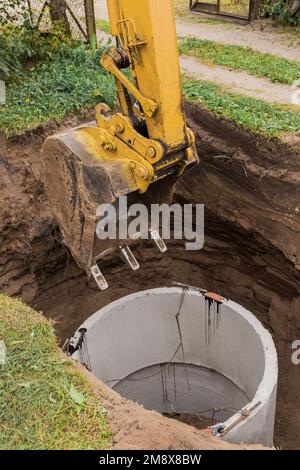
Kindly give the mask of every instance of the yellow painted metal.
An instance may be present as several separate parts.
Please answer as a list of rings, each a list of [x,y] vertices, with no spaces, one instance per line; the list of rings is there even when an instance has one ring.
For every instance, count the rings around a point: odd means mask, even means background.
[[[198,160],[194,146],[195,140],[192,131],[187,128],[184,114],[179,61],[173,4],[173,0],[107,0],[112,33],[117,39],[117,46],[102,56],[101,65],[115,77],[117,90],[122,113],[118,113],[109,121],[100,113],[96,114],[97,123],[101,131],[102,139],[106,147],[114,147],[112,143],[108,143],[110,133],[114,136],[113,140],[119,139],[128,145],[128,154],[123,156],[116,150],[114,154],[116,161],[120,158],[128,158],[134,150],[153,166],[154,175],[152,181],[146,179],[149,184],[159,178],[173,174],[181,175],[188,166]],[[121,69],[131,67],[132,81],[121,70]],[[143,121],[147,129],[147,136],[139,130]],[[126,132],[115,132],[116,127],[125,125]],[[147,189],[145,181],[140,189],[143,193]],[[156,144],[160,145],[159,152]]]
[[[75,149],[83,149],[84,153],[95,157],[96,161],[118,165],[123,178],[128,184],[128,190],[146,191],[151,183],[170,175],[181,175],[190,164],[199,161],[194,147],[195,140],[192,131],[187,128],[183,108],[183,102],[173,0],[107,0],[108,9],[112,34],[117,38],[117,46],[102,55],[101,65],[115,77],[121,112],[113,114],[101,104],[96,107],[96,117],[97,127],[83,127],[72,132],[69,141],[65,136],[63,140]],[[121,69],[131,67],[132,80],[128,79]]]
[[[198,162],[193,132],[187,128],[184,114],[174,12],[172,0],[107,0],[112,35],[116,37],[116,46],[102,56],[101,63],[115,78],[121,111],[113,114],[107,105],[97,105],[96,110],[96,122],[62,132],[47,139],[43,147],[45,183],[46,191],[51,202],[55,221],[61,229],[62,235],[79,265],[91,273],[91,265],[95,255],[103,251],[103,245],[95,237],[97,207],[103,203],[113,203],[118,197],[138,191],[142,193],[146,192],[151,184],[170,177],[167,181],[150,190],[145,199],[171,197],[175,178],[183,174],[187,167]],[[131,79],[122,70],[131,67]]]
[[[131,149],[121,140],[112,136],[110,132],[94,127],[83,127],[76,131],[76,141],[81,144],[86,154],[93,155],[94,159],[99,159],[99,163],[118,163],[119,167],[119,171],[122,177],[127,180],[128,187],[128,191],[134,191],[138,188],[141,192],[145,192],[148,188],[154,176],[154,170],[152,165],[135,151]]]
[[[105,117],[102,111],[102,106],[101,104],[96,107],[95,113],[96,117],[96,121],[100,129],[101,130],[105,130],[111,138],[116,137],[121,138],[122,141],[128,145],[130,153],[130,149],[134,150],[138,155],[153,165],[161,160],[164,154],[164,148],[158,141],[152,140],[142,136],[133,128],[130,120],[127,116],[117,113],[111,116]]]
[[[195,140],[192,131],[187,128],[183,108],[180,71],[173,0],[107,0],[112,33],[117,39],[117,46],[102,56],[101,63],[104,68],[115,77],[121,111],[113,116],[105,117],[101,111],[96,111],[96,118],[99,129],[99,141],[104,149],[109,149],[111,159],[118,161],[123,159],[132,161],[130,167],[135,176],[141,192],[146,191],[150,183],[159,178],[173,174],[181,175],[189,164],[197,161],[194,145]],[[145,170],[141,165],[140,158],[152,166],[152,180],[150,176],[149,167]],[[132,80],[129,80],[121,69],[131,67]],[[145,122],[147,129],[147,136],[140,132],[141,122]],[[124,147],[118,143],[126,144],[126,153],[122,154]]]
[[[178,147],[187,141],[186,125],[182,107],[182,99],[180,69],[175,24],[175,18],[173,4],[173,0],[119,0],[120,12],[122,20],[129,20],[134,27],[137,37],[133,39],[133,28],[126,29],[129,36],[123,38],[123,45],[134,44],[134,40],[145,43],[138,47],[138,55],[135,46],[129,47],[127,51],[131,57],[131,64],[133,68],[139,90],[144,97],[154,100],[158,106],[157,112],[152,117],[146,116],[149,137],[153,139],[159,139],[170,148]],[[125,35],[123,27],[121,31]],[[110,1],[107,6],[110,7]]]
[[[120,12],[120,5],[119,0],[107,0],[107,4],[109,16],[111,33],[114,37],[118,35],[118,29],[117,24],[120,19],[121,19]]]
[[[150,118],[154,115],[158,108],[158,106],[156,102],[150,98],[146,98],[130,81],[117,67],[111,56],[107,54],[102,57],[101,63],[103,67],[116,77],[116,79],[120,81],[125,88],[137,99],[141,105],[146,116]]]

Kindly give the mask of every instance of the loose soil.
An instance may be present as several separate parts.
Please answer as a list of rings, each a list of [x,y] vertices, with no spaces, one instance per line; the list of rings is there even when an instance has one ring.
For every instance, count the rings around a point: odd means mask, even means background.
[[[194,427],[199,430],[203,429],[207,429],[209,426],[213,426],[213,425],[218,423],[212,419],[204,417],[197,415],[188,414],[176,413],[173,413],[169,414],[165,414],[163,415],[169,418],[175,419],[181,422],[189,425]]]
[[[111,288],[101,293],[76,265],[65,246],[59,242],[59,234],[51,216],[51,208],[46,200],[41,179],[41,162],[40,147],[46,136],[53,133],[57,126],[52,126],[38,131],[34,134],[0,145],[0,194],[2,203],[0,207],[0,288],[5,294],[18,296],[56,322],[56,331],[62,345],[87,317],[106,304],[129,293],[159,286],[171,285],[173,281],[180,281],[218,292],[250,309],[272,334],[278,351],[280,368],[275,433],[275,444],[286,449],[300,448],[300,411],[299,402],[300,380],[299,368],[291,363],[291,343],[300,337],[300,223],[299,190],[300,154],[283,142],[259,138],[237,128],[232,123],[219,119],[195,105],[187,104],[186,111],[197,138],[197,146],[201,161],[200,165],[185,176],[177,186],[175,198],[180,202],[193,202],[204,203],[206,208],[205,243],[203,250],[192,254],[186,251],[180,241],[170,243],[168,253],[163,256],[149,244],[137,248],[135,252],[142,269],[134,274],[118,259],[102,265]],[[127,432],[127,418],[133,423],[137,405],[128,404],[117,395],[114,402],[110,397],[106,401],[114,430],[121,432],[120,445],[130,449],[141,432],[137,423],[135,433]],[[143,414],[143,445],[151,447],[151,437],[157,432]],[[170,429],[169,425],[162,428],[162,446]],[[76,120],[70,120],[63,125],[70,128],[77,124]],[[179,422],[186,429],[193,429]]]

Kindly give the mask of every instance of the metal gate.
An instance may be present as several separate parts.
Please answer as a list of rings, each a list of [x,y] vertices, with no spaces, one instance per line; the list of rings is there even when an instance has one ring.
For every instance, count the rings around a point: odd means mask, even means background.
[[[259,2],[259,0],[208,0],[204,2],[196,0],[190,0],[190,3],[189,7],[191,12],[201,15],[205,17],[225,20],[242,24],[246,24],[254,20],[256,16]]]

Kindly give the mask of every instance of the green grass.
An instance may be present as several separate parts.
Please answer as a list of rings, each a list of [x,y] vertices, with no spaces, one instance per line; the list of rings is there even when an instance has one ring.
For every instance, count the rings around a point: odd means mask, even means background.
[[[31,71],[23,72],[7,86],[7,104],[0,106],[0,129],[7,137],[22,134],[52,120],[60,121],[69,113],[88,109],[98,102],[105,102],[112,106],[115,104],[115,90],[113,78],[99,66],[99,58],[95,60],[95,54],[91,51],[86,51],[84,47],[80,47],[73,50],[67,48],[54,60],[41,63]]]
[[[218,115],[226,118],[232,121],[238,125],[257,134],[262,134],[266,136],[278,136],[284,133],[300,131],[300,113],[291,108],[273,104],[252,98],[223,91],[219,86],[209,82],[193,80],[185,76],[183,83],[183,90],[185,98],[193,102],[197,103],[203,107],[212,111]]]
[[[300,62],[290,60],[259,52],[249,48],[241,47],[243,46],[221,44],[213,41],[191,38],[187,38],[180,41],[179,45],[180,53],[183,54],[193,56],[199,59],[203,62],[210,63],[227,67],[236,70],[244,71],[259,77],[264,77],[273,82],[291,84],[300,78]]]
[[[109,446],[111,437],[106,418],[106,412],[101,404],[101,400],[93,393],[92,386],[67,358],[64,358],[57,348],[54,332],[48,321],[40,314],[34,311],[19,301],[0,295],[0,340],[5,341],[7,353],[6,364],[0,364],[0,449],[103,449]]]
[[[108,34],[110,34],[111,30],[110,29],[110,24],[107,20],[103,19],[97,19],[96,24],[97,29],[103,31]]]
[[[70,114],[90,109],[98,102],[106,102],[113,108],[116,103],[115,83],[112,76],[105,72],[99,65],[99,59],[104,47],[98,51],[88,50],[83,46],[73,48],[62,44],[56,54],[49,60],[45,60],[30,70],[26,69],[21,72],[17,71],[8,84],[7,89],[7,104],[0,106],[0,132],[8,137],[17,135],[21,135],[53,120],[60,121]],[[285,107],[223,91],[220,86],[207,82],[184,79],[184,92],[186,97],[199,103],[208,109],[231,120],[249,130],[267,135],[278,135],[285,132],[295,132],[300,130],[300,113],[293,108]],[[277,61],[278,68],[274,67],[272,73],[282,74],[285,66],[290,80],[295,77],[300,65],[283,59],[271,58]],[[204,47],[201,54],[215,54],[214,49]],[[260,74],[267,74],[266,65],[262,60]],[[242,57],[240,50],[253,51],[235,46],[224,46],[239,50],[238,56]],[[188,40],[181,43],[181,48],[190,46],[192,40]],[[231,56],[223,51],[224,59],[228,61],[233,60]],[[258,67],[259,63],[250,61],[252,65]]]

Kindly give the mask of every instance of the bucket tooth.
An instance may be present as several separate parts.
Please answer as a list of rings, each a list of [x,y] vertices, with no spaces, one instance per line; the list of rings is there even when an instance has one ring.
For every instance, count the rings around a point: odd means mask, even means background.
[[[161,238],[159,233],[157,229],[150,229],[149,233],[150,233],[151,238],[154,242],[157,247],[161,253],[165,253],[168,250],[166,245],[162,238]]]
[[[139,264],[134,255],[128,245],[124,247],[120,247],[121,254],[122,258],[129,266],[133,271],[136,271],[140,268]]]
[[[91,272],[93,277],[97,284],[100,289],[101,290],[105,291],[109,287],[107,282],[105,278],[97,264],[93,264],[95,265],[91,266]]]

